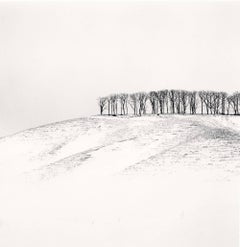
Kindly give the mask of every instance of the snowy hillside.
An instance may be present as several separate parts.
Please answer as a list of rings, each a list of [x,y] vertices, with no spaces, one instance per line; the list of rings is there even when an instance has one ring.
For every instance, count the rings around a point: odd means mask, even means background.
[[[239,194],[238,190],[240,169],[240,118],[232,116],[181,116],[167,116],[125,117],[94,117],[71,120],[43,126],[0,139],[0,246],[6,247],[21,246],[110,246],[128,247],[147,246],[200,246],[205,247],[238,246],[239,224],[238,212]]]
[[[239,160],[240,156],[240,119],[234,117],[184,116],[163,116],[159,117],[124,118],[104,117],[93,117],[66,121],[48,125],[24,131],[20,133],[0,140],[1,160],[1,168],[8,168],[11,174],[15,174],[12,170],[40,174],[44,177],[51,177],[63,172],[81,167],[81,168],[98,174],[107,173],[111,174],[141,172],[154,170],[154,173],[167,169],[175,170],[186,166],[198,170],[215,168],[221,170],[237,174],[240,170]]]

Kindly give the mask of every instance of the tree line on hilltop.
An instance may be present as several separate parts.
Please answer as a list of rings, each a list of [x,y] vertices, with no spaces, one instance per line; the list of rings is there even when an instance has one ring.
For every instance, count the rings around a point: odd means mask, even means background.
[[[192,115],[197,114],[218,115],[216,114],[227,115],[233,114],[239,116],[240,93],[237,92],[229,96],[226,92],[206,91],[197,91],[175,90],[161,90],[159,91],[152,91],[148,93],[144,92],[140,92],[128,94],[124,93],[116,94],[112,94],[106,97],[100,97],[98,100],[99,109],[101,115],[112,115],[112,116],[133,114],[137,116],[141,116],[148,113],[155,114],[190,114]]]

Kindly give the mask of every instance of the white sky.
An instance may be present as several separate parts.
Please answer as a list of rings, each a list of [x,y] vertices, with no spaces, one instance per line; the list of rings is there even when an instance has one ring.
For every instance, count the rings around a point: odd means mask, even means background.
[[[171,2],[146,4],[140,3],[83,3],[77,2],[69,3],[49,2],[35,3],[6,3],[0,2],[0,135],[12,133],[27,128],[55,121],[83,116],[87,116],[98,113],[97,102],[97,97],[114,92],[127,92],[168,88],[195,89],[212,89],[230,91],[240,90],[240,3],[175,3]]]

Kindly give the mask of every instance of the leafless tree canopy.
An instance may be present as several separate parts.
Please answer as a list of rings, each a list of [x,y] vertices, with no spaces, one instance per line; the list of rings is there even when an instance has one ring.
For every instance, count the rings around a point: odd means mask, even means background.
[[[197,91],[175,90],[161,90],[157,91],[150,91],[149,93],[143,92],[139,92],[130,94],[124,93],[110,95],[106,97],[100,97],[98,100],[100,115],[106,114],[114,116],[132,114],[138,116],[144,115],[148,113],[157,115],[164,114],[189,114],[193,115],[197,114],[216,115],[239,115],[240,93],[236,92],[229,96],[226,92],[206,91]]]

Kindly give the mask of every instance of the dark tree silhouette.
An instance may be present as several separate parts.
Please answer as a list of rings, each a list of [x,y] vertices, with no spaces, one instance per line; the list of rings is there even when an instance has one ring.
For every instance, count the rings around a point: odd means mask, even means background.
[[[188,92],[183,90],[182,90],[180,94],[180,98],[182,107],[182,113],[185,114],[186,114],[186,112],[188,104]]]
[[[236,92],[229,96],[226,92],[208,91],[198,91],[175,90],[173,89],[168,91],[169,90],[150,91],[149,93],[143,92],[128,94],[124,93],[118,94],[112,94],[107,97],[99,97],[98,102],[101,116],[107,108],[107,114],[115,116],[119,114],[124,115],[129,115],[129,105],[130,107],[130,113],[141,116],[147,114],[147,109],[150,105],[151,114],[163,114],[167,113],[176,114],[199,114],[228,115],[230,114],[239,115],[240,93]],[[200,110],[198,107],[200,102]],[[120,114],[118,111],[120,107]]]
[[[196,95],[197,97],[197,92],[195,91],[191,92],[188,93],[189,106],[190,110],[190,114],[196,114],[197,110],[197,99]]]
[[[116,116],[118,112],[117,113],[118,109],[118,95],[116,94],[114,94],[110,96],[111,110],[111,115]]]
[[[101,97],[101,99],[100,97],[98,103],[99,105],[100,109],[100,113],[102,116],[105,109],[106,109],[107,99],[106,97]]]
[[[138,115],[138,106],[139,102],[138,100],[137,93],[132,93],[134,94],[130,94],[130,102],[129,100],[130,105],[133,110],[133,114],[136,115]]]
[[[150,92],[148,97],[151,105],[152,113],[153,114],[157,114],[158,112],[158,99],[157,95],[158,96],[156,91],[152,91]]]
[[[140,115],[146,114],[146,105],[148,97],[147,93],[141,92],[139,93],[137,93],[137,97],[139,104],[139,115],[142,116]]]
[[[165,105],[167,106],[167,113],[168,111],[168,106],[166,104],[168,104],[168,99],[167,101],[168,95],[168,91],[166,90],[160,90],[162,91],[157,91],[157,99],[159,104],[160,114],[164,114],[165,112]]]
[[[170,90],[168,96],[169,94],[169,98],[171,109],[173,114],[175,114],[175,108],[177,96],[177,91],[175,90]]]
[[[128,114],[128,105],[127,107],[128,99],[128,94],[123,93],[119,95],[120,104],[121,108],[121,115],[125,115]]]

